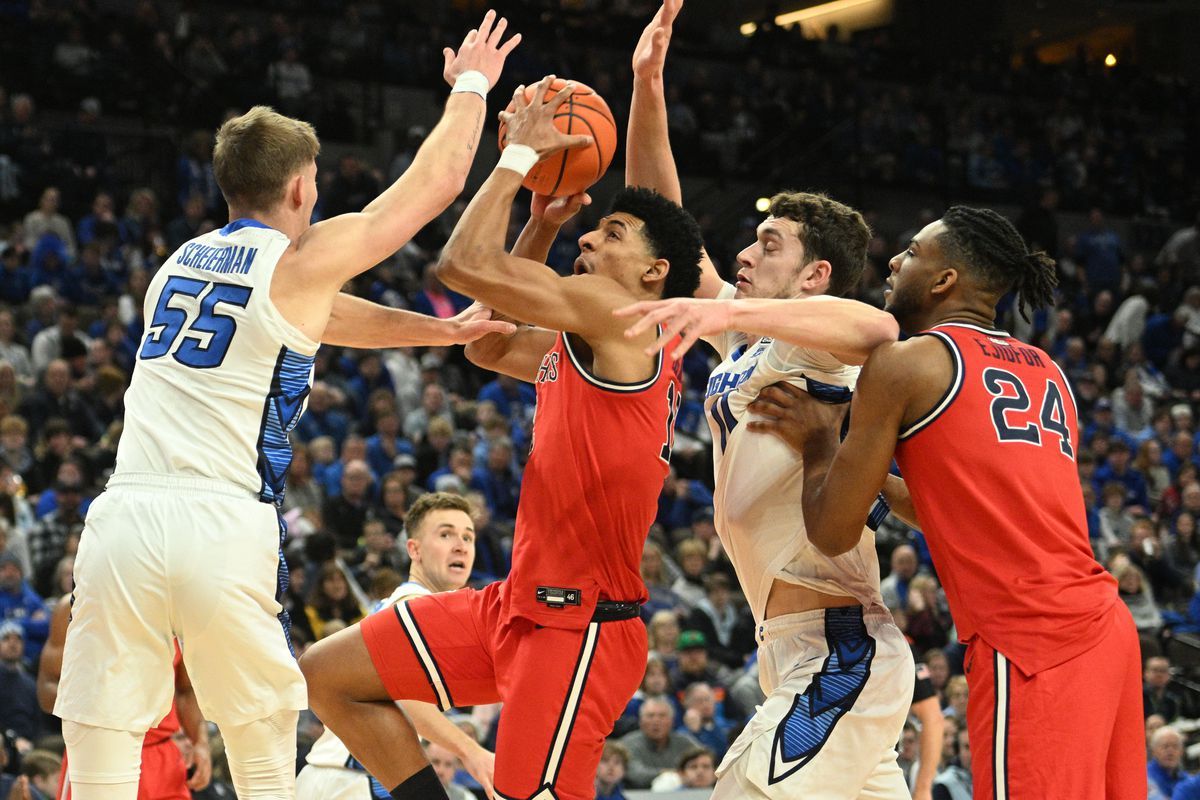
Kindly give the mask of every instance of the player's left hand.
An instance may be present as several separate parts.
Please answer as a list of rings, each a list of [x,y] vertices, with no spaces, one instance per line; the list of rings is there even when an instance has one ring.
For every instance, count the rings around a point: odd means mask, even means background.
[[[461,759],[463,766],[480,784],[489,798],[494,798],[494,789],[493,785],[495,764],[495,754],[480,746],[475,746],[466,756]]]
[[[572,135],[564,133],[555,126],[554,119],[558,110],[574,92],[575,84],[568,81],[561,90],[546,98],[555,75],[547,75],[535,86],[532,98],[526,99],[524,85],[518,86],[513,95],[513,111],[500,111],[499,118],[507,127],[507,144],[517,144],[531,147],[537,154],[539,159],[558,151],[586,146],[592,143],[592,137],[585,135]]]
[[[531,216],[539,218],[551,225],[560,227],[577,214],[583,207],[591,204],[592,198],[585,191],[577,194],[564,197],[555,197],[534,193],[531,199]]]
[[[724,300],[675,298],[661,301],[642,301],[616,310],[612,313],[618,317],[641,317],[625,331],[625,337],[631,340],[661,323],[664,330],[654,343],[645,350],[646,355],[652,355],[661,350],[677,335],[683,336],[680,344],[673,350],[673,360],[679,360],[700,337],[714,334],[728,329],[730,322],[730,311],[729,302]]]
[[[502,17],[497,22],[495,10],[488,10],[478,29],[472,29],[466,36],[458,51],[448,47],[443,49],[444,65],[443,77],[452,88],[461,73],[474,70],[481,73],[488,79],[489,89],[495,87],[503,68],[506,58],[521,41],[521,34],[517,34],[501,44],[507,25],[507,19]]]
[[[683,5],[683,0],[664,0],[663,4],[650,22],[643,31],[635,48],[632,60],[633,71],[636,78],[644,80],[656,78],[661,78],[675,19]]]
[[[211,753],[207,742],[193,743],[193,761],[195,769],[187,783],[189,789],[200,791],[206,789],[211,780],[212,771]]]
[[[445,344],[465,344],[491,334],[511,335],[516,332],[516,325],[511,322],[497,320],[493,320],[493,310],[476,301],[461,313],[449,319],[450,327],[450,338]]]
[[[748,410],[758,418],[747,422],[747,430],[775,435],[799,453],[803,452],[805,443],[814,432],[838,432],[849,404],[831,404],[822,402],[814,398],[807,392],[787,382],[780,382],[768,386],[760,392],[757,399],[749,405]]]

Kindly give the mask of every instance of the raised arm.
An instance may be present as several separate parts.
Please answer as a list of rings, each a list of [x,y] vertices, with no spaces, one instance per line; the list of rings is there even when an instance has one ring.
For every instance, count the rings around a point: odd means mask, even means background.
[[[664,330],[653,347],[660,348],[678,333],[682,335],[682,342],[673,352],[679,358],[698,338],[730,330],[775,338],[804,347],[829,352],[846,364],[862,364],[879,345],[898,340],[899,326],[891,314],[855,300],[820,295],[811,297],[785,300],[759,299],[727,300],[675,299],[637,303],[616,312],[619,317],[639,318],[626,333],[631,337],[640,336],[662,323]]]
[[[626,145],[626,185],[650,188],[679,204],[683,204],[681,184],[670,143],[665,95],[664,70],[675,18],[683,6],[684,0],[664,0],[663,4],[642,33],[632,58],[634,78]],[[708,255],[705,251],[701,260],[701,280],[694,296],[700,298],[716,298],[725,285]]]
[[[616,281],[599,275],[560,276],[540,262],[507,253],[504,248],[512,201],[522,182],[523,173],[509,167],[503,158],[468,206],[442,252],[437,268],[438,277],[450,288],[477,299],[503,315],[555,331],[571,331],[589,339],[620,338],[620,328],[610,311],[621,306],[629,295]],[[531,103],[524,103],[523,86],[513,95],[525,130],[509,115],[509,146],[531,147],[539,159],[562,148],[586,145],[590,140],[585,136],[569,136],[558,131],[549,121],[573,88],[568,85],[543,106],[542,102],[553,75],[540,82]]]
[[[385,306],[345,293],[339,293],[334,301],[329,321],[321,338],[322,343],[350,348],[391,348],[411,346],[439,346],[467,343],[491,334],[504,335],[513,333],[516,329],[513,323],[491,319],[491,311],[476,304],[452,318],[443,319]]]
[[[338,286],[396,252],[421,228],[448,207],[462,190],[476,152],[486,112],[486,94],[499,78],[505,59],[520,41],[519,34],[502,43],[507,21],[488,10],[479,28],[468,33],[457,53],[448,47],[444,51],[444,77],[453,88],[441,117],[402,176],[360,212],[341,215],[312,226],[296,242],[297,263],[305,280]]]

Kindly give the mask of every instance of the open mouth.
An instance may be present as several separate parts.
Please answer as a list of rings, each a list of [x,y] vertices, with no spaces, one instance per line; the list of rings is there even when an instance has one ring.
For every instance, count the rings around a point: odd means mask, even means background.
[[[739,272],[736,276],[736,284],[738,288],[747,287],[753,283],[747,278],[743,272]]]
[[[465,570],[466,566],[465,562],[460,560],[451,561],[448,565],[449,569]]]
[[[581,256],[574,261],[573,269],[574,275],[589,274],[590,270],[587,265],[582,256]]]

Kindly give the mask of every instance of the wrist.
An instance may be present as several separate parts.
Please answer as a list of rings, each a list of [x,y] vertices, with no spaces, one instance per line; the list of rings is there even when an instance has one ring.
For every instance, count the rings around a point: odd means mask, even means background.
[[[490,82],[483,73],[476,70],[468,70],[458,75],[450,93],[471,93],[476,94],[486,101],[487,95],[490,88]]]
[[[497,164],[497,169],[506,169],[515,172],[524,178],[540,159],[536,151],[532,148],[526,145],[514,143],[509,143],[504,149]]]

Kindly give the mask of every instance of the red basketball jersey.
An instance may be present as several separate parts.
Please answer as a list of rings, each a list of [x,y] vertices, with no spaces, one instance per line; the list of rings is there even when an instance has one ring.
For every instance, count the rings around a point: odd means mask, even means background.
[[[682,395],[679,368],[669,357],[675,341],[659,357],[653,378],[637,384],[618,384],[592,376],[573,351],[569,339],[560,332],[553,348],[544,356],[536,381],[537,399],[531,454],[525,469],[516,524],[512,565],[504,600],[505,616],[523,616],[548,627],[583,628],[590,622],[597,600],[645,601],[648,596],[639,572],[643,547],[668,470],[674,419]]]
[[[950,387],[934,410],[902,432],[895,457],[909,488],[962,642],[977,635],[1030,675],[1074,657],[1094,644],[1117,597],[1115,580],[1095,561],[1090,546],[1076,461],[1079,446],[1076,404],[1064,374],[1046,353],[1004,334],[969,325],[946,323],[922,334],[936,337],[948,347],[955,368]]]

